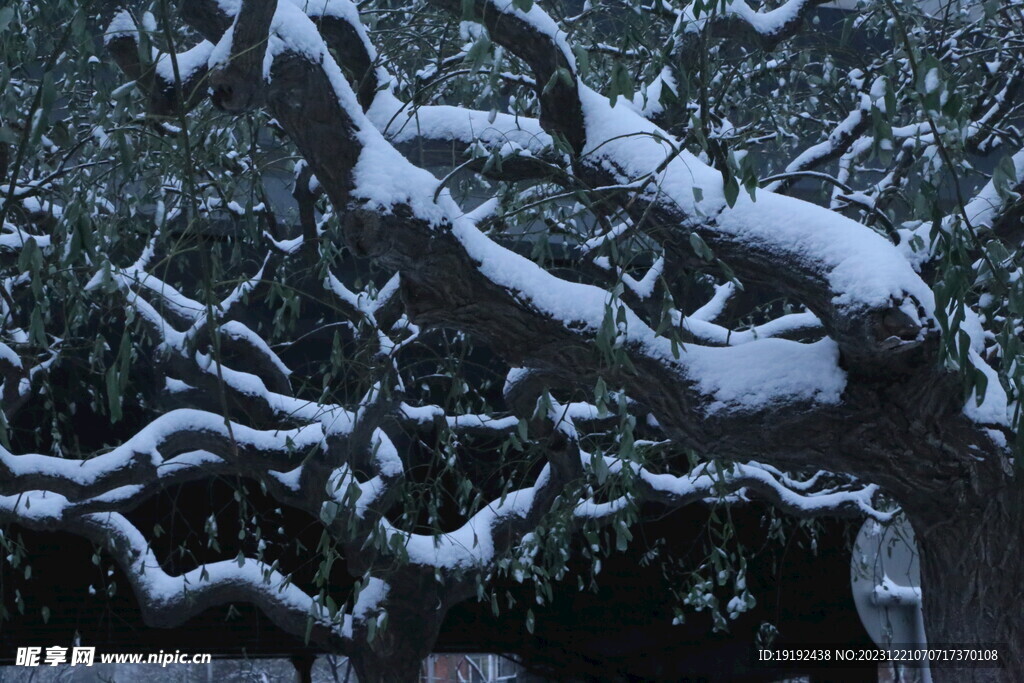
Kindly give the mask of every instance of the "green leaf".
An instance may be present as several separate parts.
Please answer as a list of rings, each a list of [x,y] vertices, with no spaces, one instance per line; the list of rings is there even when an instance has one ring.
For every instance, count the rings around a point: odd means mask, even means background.
[[[53,72],[46,72],[43,76],[41,85],[40,86],[41,90],[40,107],[33,113],[32,124],[32,130],[30,138],[30,144],[34,145],[38,143],[48,126],[49,113],[57,95]]]
[[[589,52],[583,46],[577,45],[573,45],[572,50],[576,60],[576,65],[577,73],[582,77],[586,77],[590,72]]]
[[[608,414],[606,403],[608,395],[607,386],[603,378],[604,377],[599,377],[595,385],[594,400],[598,410],[598,416],[603,417]]]
[[[919,64],[919,76],[917,87],[922,99],[925,109],[932,112],[937,112],[941,104],[942,94],[945,90],[945,75],[941,63],[933,56],[929,55]]]
[[[599,485],[603,485],[607,479],[609,471],[604,459],[599,453],[595,453],[591,459],[591,466]]]
[[[1018,181],[1016,167],[1011,156],[1005,156],[1001,158],[993,172],[992,179],[993,186],[1002,200],[1006,201],[1012,198],[1013,194],[1013,188],[1017,185]]]
[[[48,343],[43,322],[41,307],[34,307],[30,316],[30,336],[33,343],[43,348],[47,347]]]
[[[696,254],[702,259],[709,262],[714,259],[714,255],[711,249],[697,233],[691,232],[689,238],[690,244]]]
[[[542,96],[545,96],[551,92],[560,82],[562,85],[571,86],[572,84],[572,77],[569,71],[563,67],[558,67],[554,72],[546,84],[542,91]]]
[[[625,430],[620,440],[619,453],[620,458],[630,459],[634,451],[634,438],[632,428],[630,427]]]
[[[321,507],[320,512],[320,521],[326,526],[330,526],[336,518],[339,510],[339,505],[333,501],[325,501]]]
[[[305,629],[304,640],[305,644],[309,644],[311,640],[311,634],[313,629],[314,623],[314,618],[311,613],[307,618],[306,631]]]
[[[116,422],[122,418],[121,402],[124,390],[128,383],[130,366],[131,350],[131,339],[126,328],[123,334],[117,356],[114,363],[108,368],[105,374],[105,379],[108,404],[112,421]]]
[[[616,525],[615,529],[616,541],[616,550],[619,552],[625,552],[628,547],[628,542],[627,533],[621,525]]]
[[[874,137],[874,150],[880,161],[884,164],[890,163],[893,157],[893,136],[892,127],[884,114],[876,107],[872,107],[872,121]]]
[[[517,424],[517,433],[519,437],[522,442],[526,442],[529,440],[528,433],[528,426],[527,422],[524,418],[520,418]]]
[[[612,106],[614,107],[619,96],[632,100],[634,95],[634,85],[632,77],[625,65],[621,61],[616,61],[613,65],[610,82],[609,97]]]
[[[971,343],[970,338],[966,331],[959,329],[957,335],[957,360],[961,367],[965,367],[968,362]]]
[[[490,55],[492,43],[486,36],[481,36],[473,45],[467,53],[463,61],[470,65],[471,73],[475,74],[484,64],[488,59]]]
[[[738,198],[740,189],[739,184],[736,179],[730,175],[724,183],[723,190],[727,204],[730,208],[734,206]]]
[[[18,256],[18,268],[23,271],[27,271],[34,275],[38,274],[43,265],[43,254],[35,239],[29,238],[25,242]]]

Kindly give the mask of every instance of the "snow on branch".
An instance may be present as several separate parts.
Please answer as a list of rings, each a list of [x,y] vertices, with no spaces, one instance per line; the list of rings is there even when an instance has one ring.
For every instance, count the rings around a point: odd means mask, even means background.
[[[242,470],[263,471],[268,469],[289,470],[295,467],[310,450],[320,448],[325,435],[319,424],[285,430],[260,431],[238,424],[230,424],[217,414],[191,409],[179,409],[158,417],[131,438],[113,450],[86,460],[36,454],[14,454],[0,449],[0,491],[13,495],[30,490],[44,490],[63,495],[70,500],[80,500],[122,486],[147,483],[158,477],[160,468],[172,457],[191,451],[205,451],[232,462]]]
[[[783,40],[794,35],[815,8],[830,0],[788,0],[775,9],[755,11],[745,0],[727,0],[710,11],[698,16],[694,14],[695,3],[688,3],[680,14],[676,29],[688,33],[697,33],[708,27],[718,36],[740,41],[753,38],[763,49],[770,49]]]
[[[846,381],[833,343],[807,345],[781,340],[757,340],[736,348],[714,349],[688,345],[681,355],[668,338],[660,336],[636,314],[598,287],[564,281],[485,236],[425,171],[410,165],[384,138],[366,116],[309,18],[288,2],[280,4],[272,23],[269,102],[276,118],[296,142],[336,207],[348,206],[343,227],[350,245],[386,266],[402,270],[403,294],[416,324],[449,324],[478,334],[513,363],[528,357],[549,365],[549,354],[578,359],[561,370],[577,380],[590,374],[599,357],[596,342],[610,320],[622,318],[609,341],[625,350],[638,373],[627,379],[631,395],[655,408],[668,400],[687,409],[672,420],[688,439],[705,440],[699,415],[755,414],[794,405],[829,407],[837,403]],[[665,161],[660,145],[655,158],[643,136],[627,142],[654,171]],[[668,188],[689,173],[684,165],[694,160],[686,156],[664,166]],[[595,159],[613,149],[617,157],[631,158],[618,139],[610,139],[583,158]],[[602,116],[609,114],[606,100],[582,88],[588,106]],[[807,240],[799,233],[791,234],[792,248],[804,251]],[[296,107],[296,87],[313,98]],[[551,346],[536,347],[537,335],[550,335]],[[690,176],[678,192],[668,193],[673,200],[692,186]],[[618,110],[610,116],[627,125],[635,121],[630,115],[617,117]],[[875,269],[887,259],[873,252]],[[773,231],[759,228],[754,242]],[[477,301],[471,308],[453,304],[460,301]],[[770,362],[750,362],[763,352]],[[222,372],[230,385],[237,375]],[[708,183],[722,184],[717,173]],[[789,368],[806,369],[790,376]]]
[[[232,113],[263,105],[306,160],[295,175],[302,189],[303,235],[289,240],[270,230],[284,265],[299,253],[361,341],[371,340],[370,388],[352,410],[326,402],[334,375],[307,401],[291,390],[290,369],[270,346],[241,312],[267,270],[245,281],[221,304],[200,304],[148,272],[152,249],[130,269],[105,268],[93,285],[111,277],[158,346],[157,372],[181,402],[221,397],[225,416],[240,408],[257,430],[203,411],[169,412],[118,448],[85,461],[0,452],[0,517],[31,525],[79,524],[86,535],[105,522],[142,597],[179,616],[178,595],[209,578],[209,599],[255,601],[293,632],[314,613],[318,639],[341,643],[407,598],[410,575],[454,587],[464,576],[485,576],[551,512],[567,512],[579,523],[611,520],[635,505],[652,501],[671,507],[719,497],[765,499],[792,515],[866,515],[886,521],[875,483],[902,493],[923,481],[951,480],[967,489],[999,453],[969,418],[988,424],[1008,411],[998,375],[988,371],[972,338],[971,357],[990,386],[983,402],[965,411],[957,378],[936,365],[941,312],[905,254],[870,228],[833,211],[770,191],[809,175],[836,185],[834,208],[863,207],[882,220],[876,201],[900,169],[858,194],[849,180],[871,147],[865,132],[878,104],[874,85],[855,106],[820,120],[828,137],[793,159],[767,189],[730,192],[719,158],[711,167],[689,141],[645,119],[640,100],[609,100],[582,83],[568,33],[535,2],[430,0],[460,19],[479,19],[495,42],[522,59],[534,73],[515,82],[535,89],[537,118],[402,102],[352,2],[183,0],[183,14],[210,41],[175,57],[179,79],[210,68],[216,104]],[[117,515],[155,488],[204,474],[239,473],[267,482],[269,493],[319,517],[333,541],[344,547],[349,570],[369,579],[347,618],[324,617],[323,605],[253,559],[172,577],[162,572],[140,535]],[[582,250],[616,279],[613,287],[594,286],[602,277],[578,271],[564,277],[498,242],[503,223],[517,227],[497,195],[473,211],[457,204],[447,184],[458,168],[441,181],[403,156],[410,146],[438,143],[478,156],[522,157],[566,166],[562,176],[534,175],[568,185],[558,200],[614,190],[593,210],[582,198],[572,210],[593,220]],[[462,525],[450,532],[434,518],[425,534],[412,515],[393,514],[407,468],[395,427],[432,427],[448,437],[522,435],[545,459],[528,469],[533,483],[508,483],[482,507],[465,507]],[[431,327],[447,329],[487,346],[511,367],[505,413],[470,403],[463,415],[407,395],[395,356],[414,339],[428,339]],[[676,27],[677,53],[698,32],[771,46],[795,32],[819,1],[791,0],[770,11],[733,0],[700,17],[683,12]],[[351,286],[321,265],[333,258],[335,226],[351,252],[394,274],[383,288]],[[690,315],[677,271],[714,269],[739,282],[767,287],[728,306],[738,287],[730,281]],[[998,177],[968,205],[968,215],[994,230],[1002,212],[1016,205],[1022,169],[1017,154],[1010,184]],[[621,458],[585,453],[579,443],[616,429],[604,409],[608,396],[617,398],[622,420],[646,432],[637,441],[620,434]],[[941,144],[942,134],[916,124],[892,129],[900,154]],[[754,300],[756,309],[796,311],[744,328],[725,312]],[[905,425],[941,425],[950,460]],[[16,382],[28,361],[3,345],[0,358],[6,382]],[[108,43],[128,45],[137,30],[126,15],[117,15]],[[717,460],[676,475],[688,447]],[[321,189],[332,203],[337,224],[317,220],[315,203]],[[645,255],[624,264],[614,252],[633,239]],[[597,52],[619,59],[644,55],[597,43]],[[676,75],[666,67],[653,87],[676,88]],[[671,451],[663,465],[644,459],[647,450]],[[166,79],[173,61],[165,54],[152,67]],[[837,159],[841,168],[835,177],[814,169]],[[559,406],[551,389],[584,399]],[[628,489],[600,487],[607,472]],[[783,472],[821,471],[804,481]],[[392,316],[391,303],[400,300],[406,314]],[[153,582],[139,578],[152,564]]]
[[[207,73],[207,63],[213,48],[213,43],[202,41],[193,47],[178,54],[161,54],[154,52],[149,63],[145,63],[140,59],[139,32],[134,20],[126,10],[120,10],[113,18],[104,36],[104,44],[122,71],[148,99],[148,112],[155,116],[169,116],[194,107],[206,94],[203,86]]]
[[[757,497],[770,503],[787,514],[800,518],[823,516],[866,516],[887,523],[895,513],[879,510],[874,502],[880,488],[874,484],[861,487],[812,490],[821,473],[804,482],[794,481],[777,470],[754,462],[744,464],[711,462],[702,464],[689,473],[681,476],[665,473],[655,473],[634,462],[605,458],[607,468],[613,473],[627,470],[635,480],[638,491],[607,502],[597,503],[592,500],[581,501],[575,509],[578,518],[601,521],[613,518],[626,507],[645,502],[655,502],[675,508],[710,499],[717,499],[736,494]]]
[[[692,253],[689,234],[695,233],[742,278],[779,284],[808,306],[850,357],[875,357],[918,346],[932,327],[933,296],[896,248],[865,227],[812,204],[767,192],[727,200],[721,172],[709,167],[623,101],[612,107],[606,98],[574,80],[564,86],[581,108],[582,129],[550,112],[541,97],[542,125],[568,138],[583,141],[578,162],[604,184],[640,183],[639,196],[628,199],[638,215],[646,214],[648,206],[656,210],[656,220],[648,220],[646,231],[670,250],[685,257]],[[493,38],[529,63],[536,72],[539,67],[533,51],[540,45],[551,45],[559,35],[555,22],[534,4],[528,21],[486,23]],[[792,0],[778,17],[789,15],[808,4]],[[503,8],[490,3],[489,8],[499,17]],[[573,62],[566,60],[563,67],[572,74]]]
[[[489,3],[482,14],[492,38],[525,59],[546,88],[578,106],[581,119],[575,122],[542,96],[540,122],[547,132],[577,140],[575,170],[591,185],[635,188],[628,207],[646,218],[641,228],[680,263],[695,263],[694,237],[746,281],[774,285],[809,309],[760,327],[734,333],[710,321],[718,316],[711,309],[674,320],[710,345],[686,344],[681,350],[607,290],[559,278],[487,237],[430,174],[406,161],[379,129],[389,130],[395,106],[385,98],[367,108],[336,63],[312,19],[289,2],[281,2],[268,24],[268,46],[259,77],[267,83],[271,112],[304,154],[313,173],[343,217],[344,236],[354,251],[402,273],[402,296],[416,325],[451,326],[478,335],[512,364],[528,365],[579,383],[593,379],[602,343],[626,357],[631,372],[617,375],[631,397],[648,406],[670,437],[728,457],[758,442],[768,461],[794,463],[803,451],[819,451],[814,432],[799,427],[840,409],[849,379],[843,368],[877,368],[890,358],[920,347],[934,334],[932,294],[899,251],[870,229],[821,207],[766,191],[727,198],[721,172],[707,165],[623,100],[615,106],[577,80],[559,28],[536,4],[528,13]],[[426,111],[451,125],[438,138],[486,137],[487,133],[462,125],[459,109]],[[820,327],[829,337],[806,345],[771,336],[816,331]],[[760,474],[747,472],[745,482],[793,505]],[[242,393],[247,377],[219,368],[226,381]],[[764,427],[764,439],[747,438],[737,424]],[[359,299],[350,290],[333,286],[336,295],[359,309]],[[783,424],[764,417],[795,407],[793,421]],[[228,34],[219,43],[225,55],[240,48]],[[505,503],[487,513],[505,520]],[[646,279],[633,281],[632,290],[646,290]],[[838,141],[818,156],[827,156],[844,143]],[[773,429],[785,430],[785,438],[770,436]],[[782,23],[760,25],[770,33]],[[861,123],[853,117],[843,131]]]
[[[666,143],[670,136],[622,104],[612,108],[604,97],[581,87],[587,124],[587,143],[583,162],[604,169],[615,169],[613,179],[623,183],[655,173],[656,178],[643,197],[659,210],[665,222],[648,229],[668,247],[690,252],[689,242],[681,239],[691,230],[702,237],[714,253],[741,275],[755,282],[779,281],[816,314],[830,335],[852,355],[873,355],[919,344],[931,324],[932,294],[899,252],[883,238],[862,225],[807,202],[761,191],[751,197],[741,193],[731,205],[724,195],[722,175],[685,150],[675,149]],[[773,263],[771,277],[762,269],[765,263]]]
[[[868,116],[869,112],[860,107],[850,112],[847,117],[835,127],[826,140],[809,147],[802,152],[787,165],[782,173],[765,185],[765,189],[774,192],[783,192],[797,179],[804,176],[807,172],[837,158],[847,151],[852,144],[868,127],[870,120]]]
[[[394,527],[385,519],[379,523],[389,539],[395,539],[403,549],[409,562],[415,566],[464,571],[476,569],[488,569],[500,550],[498,546],[510,540],[498,531],[509,525],[525,525],[543,509],[542,498],[537,495],[539,490],[545,488],[550,478],[550,466],[546,466],[532,486],[509,492],[487,504],[464,524],[454,531],[438,534],[420,534],[403,531]]]
[[[583,143],[583,126],[581,104],[577,93],[578,81],[575,56],[566,38],[566,34],[550,16],[534,2],[526,12],[509,0],[475,0],[470,6],[475,18],[483,23],[494,41],[523,59],[533,71],[537,96],[541,104],[540,124],[548,132],[555,130],[562,134],[572,148],[579,150]],[[453,0],[430,0],[433,4],[457,16],[461,16],[464,4]]]
[[[213,99],[220,108],[236,113],[245,111],[261,102],[265,83],[265,73],[264,56],[268,48],[267,37],[279,0],[242,0],[232,26],[226,31],[209,56],[210,78]]]
[[[966,218],[974,228],[993,230],[997,228],[1003,211],[1016,201],[1020,201],[1021,195],[1024,190],[1024,150],[1021,150],[1009,157],[1009,161],[1000,168],[992,179],[981,188],[965,207]],[[951,217],[945,220],[950,222]]]
[[[983,231],[1010,243],[1011,248],[1017,248],[1024,239],[1024,232],[1019,227],[1020,221],[1011,220],[1020,213],[1021,198],[1024,194],[1024,149],[1002,160],[992,177],[962,208],[944,217],[939,226],[944,234],[949,235],[956,224],[972,232]],[[907,259],[919,267],[937,257],[939,245],[931,236],[932,226],[926,222],[901,230],[903,249]],[[924,246],[915,248],[915,241]]]
[[[180,625],[210,607],[235,602],[246,602],[257,606],[278,626],[297,637],[310,633],[311,638],[321,646],[340,652],[348,652],[352,630],[352,616],[338,612],[334,617],[319,599],[308,594],[271,566],[252,558],[228,560],[202,565],[181,575],[171,575],[165,572],[147,540],[135,526],[122,515],[114,512],[87,514],[55,522],[30,515],[13,515],[0,505],[0,520],[14,521],[32,528],[64,530],[86,537],[110,552],[132,586],[145,621],[150,626],[170,628]]]
[[[55,343],[46,353],[46,357],[34,363],[27,358],[23,359],[17,352],[5,343],[0,342],[0,397],[4,418],[9,421],[29,400],[38,384],[58,359],[60,354],[59,342]]]

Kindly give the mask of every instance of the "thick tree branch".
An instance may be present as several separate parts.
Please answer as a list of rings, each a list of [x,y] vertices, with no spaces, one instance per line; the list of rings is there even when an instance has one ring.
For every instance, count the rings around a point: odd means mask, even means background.
[[[565,283],[485,238],[444,202],[433,202],[435,181],[400,158],[369,124],[344,80],[328,76],[336,67],[325,51],[312,63],[308,54],[288,48],[288,36],[279,34],[268,100],[275,116],[303,152],[336,207],[344,207],[344,231],[352,249],[402,273],[403,297],[416,324],[453,326],[478,335],[513,365],[527,364],[575,382],[589,382],[606,363],[595,343],[607,312],[607,294],[598,289]],[[850,388],[836,366],[838,352],[829,340],[807,345],[768,339],[726,349],[687,347],[677,361],[667,340],[658,338],[625,308],[626,322],[621,344],[633,367],[610,373],[637,400],[651,408],[661,424],[683,444],[724,456],[760,451],[784,465],[835,461],[833,436],[822,442],[822,435],[843,433],[842,424],[874,399],[842,408],[839,395]],[[827,330],[853,358],[886,352],[896,346],[920,344],[920,329],[900,321],[921,315],[903,304],[908,299],[926,307],[931,295],[892,246],[863,227],[820,208],[764,193],[731,209],[720,204],[706,241],[765,278],[781,276],[807,299]],[[604,131],[604,144],[589,155],[607,166],[629,160],[640,169],[657,158],[666,174],[653,198],[666,213],[663,226],[693,224],[691,217],[672,212],[699,205],[685,188],[721,186],[717,172],[701,170],[700,161],[681,154],[666,158],[662,135],[640,118],[625,114],[615,119],[641,135],[620,142],[617,126]],[[788,226],[758,225],[765,206],[789,218]],[[833,469],[887,476],[862,461],[846,461]],[[585,101],[598,117],[609,107],[602,97],[589,93]],[[846,272],[857,273],[858,289],[846,291]],[[763,358],[769,347],[781,365],[764,365]],[[796,382],[783,367],[803,369]],[[572,301],[572,313],[564,314],[561,301]],[[755,425],[766,431],[757,433],[739,425]],[[922,380],[922,386],[934,386],[936,380]]]
[[[217,65],[210,75],[213,102],[219,107],[233,113],[241,113],[259,104],[262,100],[265,85],[264,60],[271,23],[279,0],[242,0],[239,11],[232,25],[219,40],[217,52],[213,56]]]
[[[525,61],[533,72],[537,94],[541,107],[540,124],[547,132],[559,132],[574,150],[581,151],[585,142],[585,131],[582,106],[577,92],[578,80],[574,56],[565,38],[565,34],[552,19],[535,4],[527,11],[515,8],[510,0],[475,0],[472,5],[474,17],[486,27],[492,39]],[[430,0],[433,4],[461,18],[465,5],[455,0]]]
[[[207,74],[207,61],[213,49],[212,43],[204,41],[192,48],[173,57],[167,54],[160,55],[152,63],[143,65],[140,59],[137,28],[134,21],[126,11],[121,11],[113,19],[105,35],[105,44],[112,57],[122,71],[148,99],[147,111],[151,116],[166,117],[177,115],[181,109],[188,110],[198,104],[206,94],[204,85]],[[176,74],[174,61],[178,67]]]

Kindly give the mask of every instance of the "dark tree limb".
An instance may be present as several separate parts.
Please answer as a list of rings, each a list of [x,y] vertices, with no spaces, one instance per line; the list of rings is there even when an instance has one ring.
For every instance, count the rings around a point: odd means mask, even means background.
[[[218,65],[210,75],[213,102],[216,106],[232,113],[242,113],[256,106],[262,101],[265,86],[264,61],[271,24],[277,5],[277,0],[242,0],[240,10],[231,28],[230,37],[230,52],[226,63]]]

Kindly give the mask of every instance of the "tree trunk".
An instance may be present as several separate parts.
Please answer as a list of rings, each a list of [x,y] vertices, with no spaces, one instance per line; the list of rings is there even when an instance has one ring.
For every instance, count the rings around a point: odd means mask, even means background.
[[[350,658],[359,683],[414,683],[419,680],[423,658],[416,648],[403,648],[392,656],[382,656],[366,648],[358,654]]]
[[[369,634],[369,619],[355,625],[353,635],[358,646],[354,647],[350,660],[360,683],[414,683],[419,680],[422,662],[432,652],[448,607],[444,588],[438,584],[432,573],[411,568],[406,573],[397,572],[388,578],[390,589],[379,613],[387,615],[386,625],[375,629],[372,639]]]
[[[312,683],[312,669],[315,663],[315,655],[304,653],[291,656],[291,660],[296,672],[295,683]]]
[[[911,506],[905,506],[914,526],[921,557],[922,593],[928,648],[951,647],[997,649],[1001,668],[932,666],[932,677],[935,682],[988,681],[1024,681],[1024,620],[1021,613],[1024,602],[1024,495],[1012,479],[1003,488],[959,505],[955,500],[930,501],[920,513]]]

